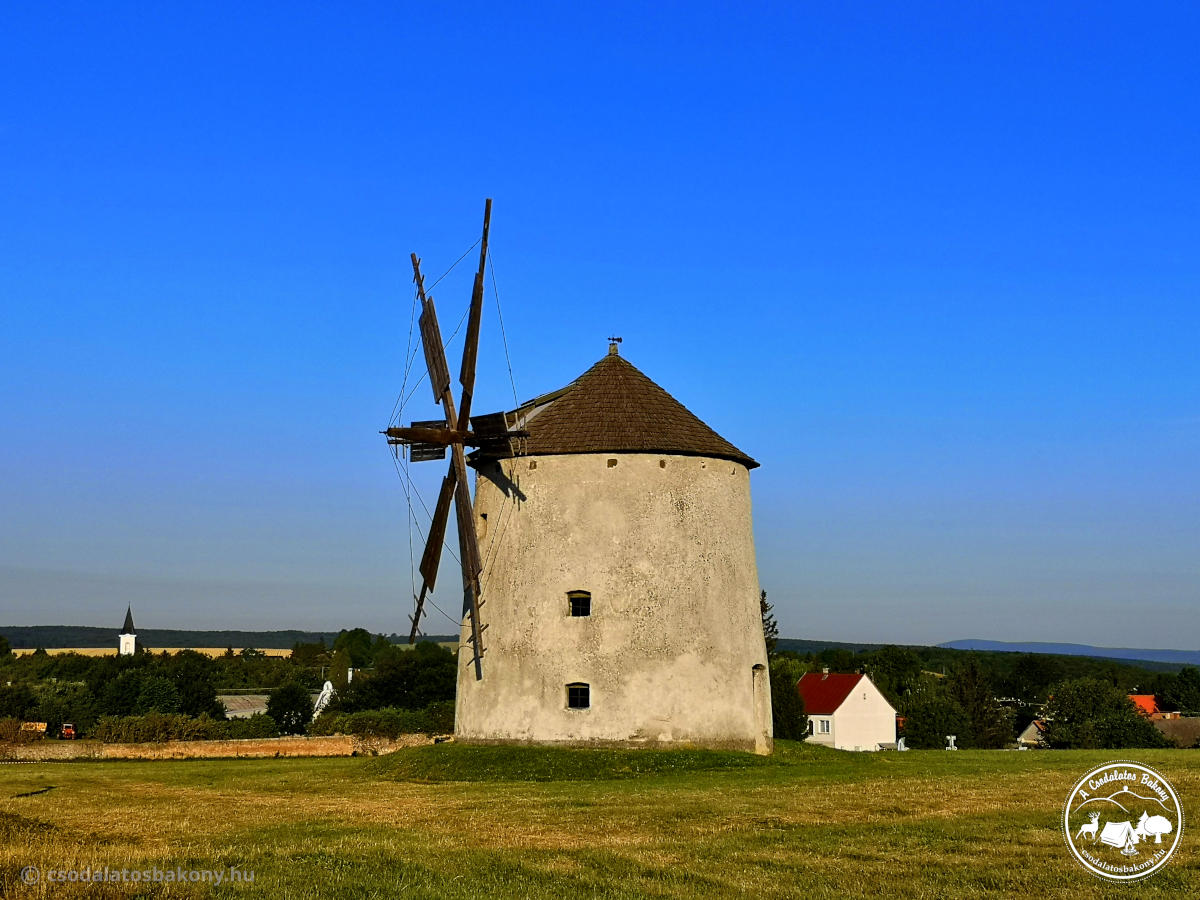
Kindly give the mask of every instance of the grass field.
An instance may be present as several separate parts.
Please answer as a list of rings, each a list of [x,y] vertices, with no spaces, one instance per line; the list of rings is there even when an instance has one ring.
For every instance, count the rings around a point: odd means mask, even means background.
[[[851,754],[785,743],[771,759],[734,754],[515,750],[438,745],[373,759],[251,760],[0,765],[0,895],[7,897],[89,896],[332,898],[381,897],[874,897],[1180,897],[1200,894],[1200,866],[1195,833],[1187,832],[1168,868],[1135,886],[1107,885],[1085,872],[1066,853],[1058,827],[1059,809],[1071,787],[1091,766],[1122,755],[1109,752],[930,752]],[[21,884],[18,872],[27,865],[47,869],[198,869],[254,872],[254,883],[57,886]],[[1200,752],[1134,751],[1127,755],[1156,768],[1173,783],[1186,812],[1200,808]]]

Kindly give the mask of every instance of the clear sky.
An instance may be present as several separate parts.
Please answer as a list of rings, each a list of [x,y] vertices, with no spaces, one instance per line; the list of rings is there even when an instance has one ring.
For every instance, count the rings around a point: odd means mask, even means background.
[[[274,4],[8,4],[0,44],[0,624],[119,624],[130,599],[141,627],[405,629],[411,603],[407,507],[382,437],[401,382],[412,297],[408,253],[416,250],[436,277],[476,240],[484,197],[494,197],[493,260],[520,399],[566,384],[605,352],[607,334],[624,336],[623,354],[763,466],[752,474],[759,572],[787,637],[922,643],[968,637],[1190,648],[1200,645],[1200,110],[1196,7],[1123,4],[301,3]],[[490,293],[476,410],[511,407],[512,393]],[[447,334],[469,298],[468,261],[435,290]],[[417,482],[430,503],[442,466],[429,464]],[[405,416],[434,416],[423,386]],[[437,596],[447,610],[458,607],[450,577]]]

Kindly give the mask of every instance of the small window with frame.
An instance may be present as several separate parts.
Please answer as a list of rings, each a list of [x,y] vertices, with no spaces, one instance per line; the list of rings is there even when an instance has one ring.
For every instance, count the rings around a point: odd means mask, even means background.
[[[567,593],[568,601],[568,608],[570,617],[589,617],[591,614],[591,596],[590,592],[584,591],[571,591]]]
[[[567,707],[571,709],[586,709],[590,708],[590,685],[586,683],[571,683],[566,686],[567,690]]]

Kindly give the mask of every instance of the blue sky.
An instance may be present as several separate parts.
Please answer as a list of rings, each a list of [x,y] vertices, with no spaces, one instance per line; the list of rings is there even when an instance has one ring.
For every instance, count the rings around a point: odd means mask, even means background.
[[[925,643],[967,637],[1195,648],[1200,620],[1200,256],[1200,115],[1194,42],[1200,15],[1188,7],[1149,13],[1132,5],[859,4],[852,10],[804,4],[292,4],[26,6],[7,11],[0,47],[0,355],[0,623],[119,624],[130,598],[142,627],[404,628],[410,607],[407,508],[381,438],[401,381],[411,303],[410,250],[437,276],[476,240],[484,196],[494,197],[493,260],[520,399],[564,385],[603,354],[608,333],[624,336],[623,354],[763,466],[752,474],[760,576],[789,637]],[[494,306],[485,320],[477,410],[512,405]],[[464,263],[436,291],[444,324],[466,305],[470,276]],[[409,410],[416,419],[435,413],[422,388]],[[439,473],[417,476],[430,497]],[[438,601],[454,610],[449,581]]]

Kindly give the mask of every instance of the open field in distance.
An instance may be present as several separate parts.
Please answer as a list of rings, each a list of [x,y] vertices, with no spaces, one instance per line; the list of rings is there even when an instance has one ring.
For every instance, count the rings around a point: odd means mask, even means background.
[[[107,762],[0,766],[0,895],[8,897],[130,897],[138,892],[118,885],[54,887],[20,884],[20,869],[150,868],[225,869],[254,872],[254,883],[160,885],[141,897],[534,897],[676,898],[723,897],[1176,897],[1200,894],[1200,860],[1189,832],[1166,870],[1135,886],[1106,885],[1069,859],[1058,828],[1059,809],[1075,780],[1094,765],[1120,755],[1107,752],[927,752],[855,754],[785,743],[772,759],[664,755],[644,763],[635,750],[595,757],[554,756],[594,751],[556,751],[529,760],[524,777],[550,777],[550,782],[490,780],[504,760],[492,748],[428,747],[372,759],[207,760],[182,762]],[[1171,779],[1187,812],[1200,807],[1200,754],[1190,751],[1138,751],[1135,757]]]
[[[108,656],[115,656],[118,652],[116,646],[109,648],[47,648],[46,652],[51,655],[58,654],[73,653],[91,657]],[[164,648],[152,647],[148,651],[155,654],[164,652],[174,654],[184,649],[188,649],[212,657],[219,657],[224,655],[228,652],[228,648],[222,647],[193,647],[189,648],[169,647]],[[290,649],[254,649],[266,656],[277,657],[288,657],[291,653]],[[34,653],[35,649],[13,649],[14,655],[22,656]],[[240,654],[243,648],[234,647],[234,654]]]

